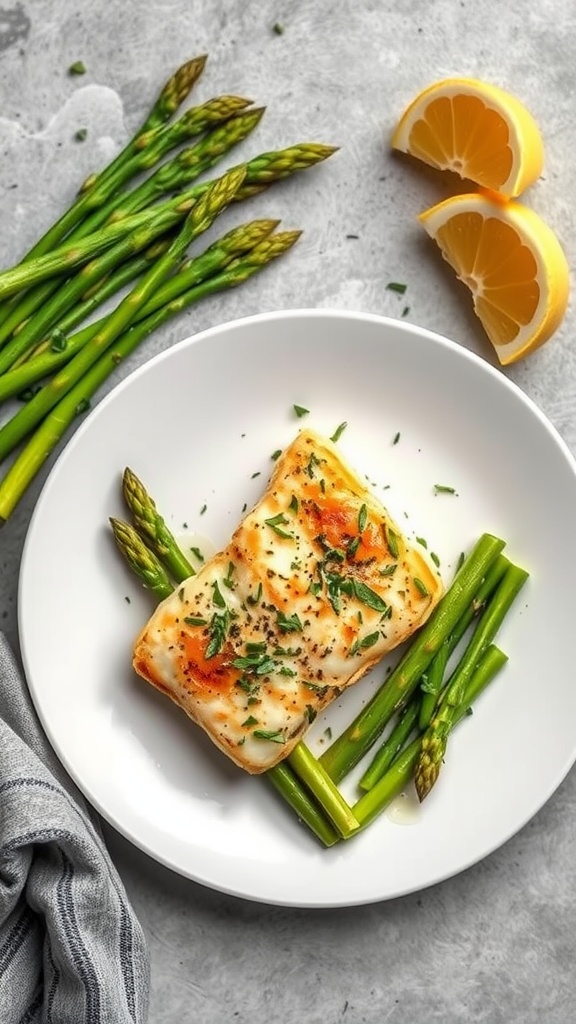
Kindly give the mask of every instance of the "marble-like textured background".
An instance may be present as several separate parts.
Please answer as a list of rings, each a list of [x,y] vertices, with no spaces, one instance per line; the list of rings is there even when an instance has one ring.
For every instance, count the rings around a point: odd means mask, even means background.
[[[447,195],[454,183],[390,154],[387,141],[397,116],[416,92],[431,81],[452,74],[472,75],[499,83],[524,99],[543,128],[547,158],[545,173],[526,198],[559,233],[572,266],[576,260],[575,90],[576,12],[569,0],[504,5],[498,0],[210,0],[84,0],[3,0],[0,6],[0,262],[13,263],[65,207],[86,174],[106,161],[138,126],[165,77],[188,57],[207,51],[210,61],[194,96],[200,100],[224,92],[238,92],[268,106],[262,123],[240,152],[247,155],[311,138],[340,145],[341,151],[328,164],[253,201],[254,215],[275,215],[306,232],[301,243],[283,263],[235,292],[208,300],[158,332],[118,372],[111,385],[152,354],[194,331],[252,312],[297,306],[354,308],[398,317],[409,304],[408,320],[445,334],[494,363],[466,294],[432,250],[415,221],[416,213]],[[480,865],[428,891],[389,903],[347,910],[299,911],[254,905],[214,893],[170,874],[107,828],[109,844],[149,938],[152,958],[151,1024],[258,1024],[266,1022],[321,1024],[458,1024],[567,1024],[574,1019],[576,939],[576,777],[572,771],[548,804],[524,830]],[[576,453],[576,365],[573,344],[573,308],[553,342],[507,373],[537,402]],[[0,536],[0,624],[15,645],[18,566],[28,521],[50,463]],[[76,59],[85,62],[87,74],[73,79],[66,71]],[[409,285],[403,298],[385,289],[391,278]],[[88,129],[84,143],[74,139],[78,128]]]

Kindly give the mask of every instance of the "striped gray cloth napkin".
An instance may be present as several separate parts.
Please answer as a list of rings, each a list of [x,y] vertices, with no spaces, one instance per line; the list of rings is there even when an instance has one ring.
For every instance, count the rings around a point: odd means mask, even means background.
[[[148,959],[144,936],[99,832],[82,799],[55,756],[37,720],[26,687],[4,636],[0,637],[0,1024],[143,1024],[147,1017],[148,989]]]

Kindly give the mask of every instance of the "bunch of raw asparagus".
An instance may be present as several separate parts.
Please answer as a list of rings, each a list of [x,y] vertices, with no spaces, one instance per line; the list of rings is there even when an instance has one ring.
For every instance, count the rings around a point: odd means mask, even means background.
[[[222,95],[186,110],[178,119],[173,119],[205,67],[205,55],[181,66],[163,88],[144,123],[117,157],[101,171],[87,178],[70,208],[15,266],[0,272],[0,403],[17,396],[25,403],[0,427],[0,464],[17,453],[0,482],[0,523],[7,519],[49,454],[115,368],[141,341],[168,319],[204,297],[242,283],[293,246],[301,232],[276,230],[279,220],[254,220],[233,228],[199,254],[187,256],[187,249],[230,203],[249,198],[279,180],[328,158],[336,148],[311,142],[261,154],[235,166],[212,180],[198,180],[256,128],[264,112],[242,96]],[[104,303],[113,310],[95,320],[95,314]]]
[[[313,834],[327,847],[356,834],[376,818],[408,785],[414,782],[419,799],[424,800],[438,779],[452,729],[469,713],[472,704],[507,662],[507,657],[493,642],[510,608],[529,575],[503,555],[504,542],[491,534],[482,535],[462,562],[439,604],[380,688],[344,732],[317,759],[302,740],[285,760],[264,774]],[[132,570],[157,598],[162,599],[195,572],[144,486],[130,469],[124,470],[122,492],[132,521],[110,519],[117,547]],[[352,805],[345,799],[337,785],[383,739],[359,781],[360,795]]]

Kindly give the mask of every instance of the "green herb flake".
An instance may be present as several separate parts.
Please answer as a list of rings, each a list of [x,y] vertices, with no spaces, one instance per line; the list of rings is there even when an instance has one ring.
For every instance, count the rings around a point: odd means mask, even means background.
[[[388,548],[390,553],[393,558],[398,558],[399,553],[398,538],[395,532],[389,527],[388,527],[386,531],[386,539]]]
[[[346,551],[347,557],[351,559],[354,558],[358,550],[361,540],[360,535],[355,537],[351,538],[347,545]]]
[[[439,484],[434,484],[434,491],[437,493],[456,494],[455,488],[451,486]]]
[[[126,594],[124,600],[125,598],[126,603],[130,604],[131,602],[131,600],[129,596],[127,595]]]
[[[32,400],[37,393],[40,389],[40,386],[31,386],[24,389],[18,393],[17,397],[19,401],[26,403]]]
[[[408,305],[403,308],[401,316],[402,316],[402,318],[406,317],[410,311],[410,305],[409,307]]]
[[[363,504],[360,509],[358,516],[358,530],[360,534],[365,530],[367,524],[368,514],[367,508],[366,504]]]
[[[257,590],[255,595],[248,595],[247,600],[247,604],[254,605],[258,604],[261,599],[262,595],[263,588],[262,586],[262,582],[259,582]]]
[[[386,286],[387,290],[395,292],[402,295],[406,292],[407,288],[406,284],[393,281],[389,281]]]
[[[235,589],[236,584],[233,579],[233,575],[235,570],[234,562],[229,562],[226,577],[224,577],[223,582],[226,587],[231,590]]]
[[[207,505],[205,504],[201,507],[199,515],[204,515],[207,510]]]
[[[204,556],[200,549],[196,546],[190,546],[190,550],[199,562],[204,562],[205,560]]]
[[[226,608],[226,603],[224,598],[219,588],[218,581],[214,581],[211,585],[213,590],[213,602],[217,607],[222,608]]]
[[[336,429],[334,433],[330,438],[333,443],[337,442],[346,428],[348,424],[344,421],[344,422],[340,423]]]
[[[282,453],[282,449],[277,449],[272,453],[271,458],[273,461],[277,461],[279,457],[280,457]]]
[[[50,337],[50,350],[57,353],[62,352],[67,348],[67,338],[63,331],[58,328],[56,328],[52,333]]]
[[[465,554],[463,550],[459,555],[456,567],[456,571],[460,571],[459,570],[462,566],[465,560]]]
[[[299,510],[299,503],[298,498],[293,494],[290,503],[288,507],[290,511],[294,512],[296,514]]]
[[[397,567],[397,563],[390,563],[380,571],[380,576],[389,576],[393,575],[396,571]]]
[[[275,35],[280,35],[284,34],[285,30],[284,26],[280,23],[277,22],[273,25],[272,30]]]
[[[421,579],[417,577],[413,577],[413,582],[416,587],[422,596],[429,596],[429,591],[425,583]]]
[[[278,535],[283,538],[290,539],[294,539],[293,534],[283,528],[284,526],[289,524],[289,520],[287,520],[283,513],[280,513],[275,516],[265,520],[265,524],[269,526]]]
[[[352,645],[349,651],[349,656],[353,656],[361,650],[370,648],[378,642],[380,635],[379,631],[375,631],[362,638],[357,638]]]
[[[256,738],[282,744],[286,742],[284,735],[280,730],[275,731],[256,729],[251,734]]]
[[[417,543],[426,549],[427,549],[428,545],[426,539],[422,537],[416,537],[415,539]]]
[[[294,404],[293,409],[297,417],[301,418],[309,414],[310,410],[300,405]]]
[[[71,64],[68,69],[68,74],[74,76],[78,75],[78,76],[86,74],[86,67],[83,61],[78,60]]]
[[[434,552],[430,551],[430,557],[432,561],[438,569],[440,566],[440,559],[438,555]]]
[[[388,610],[389,606],[377,593],[360,580],[354,580],[352,583],[353,592],[356,598],[363,604],[384,615]]]
[[[332,730],[329,726],[324,731],[324,735],[328,741],[332,739]]]
[[[87,138],[88,132],[86,128],[81,128],[76,131],[74,137],[76,141],[82,142]]]
[[[306,713],[309,724],[310,724],[316,719],[317,715],[317,710],[310,705],[306,705]]]
[[[186,616],[183,620],[185,624],[193,626],[207,626],[207,620],[200,616]]]
[[[223,614],[214,613],[210,625],[210,640],[205,652],[205,659],[208,660],[213,657],[221,651],[224,645],[226,639],[230,618],[230,614],[227,609]]]
[[[401,436],[400,432],[396,432],[393,439],[392,444],[395,445],[399,442]]]
[[[247,728],[258,724],[258,719],[251,715],[242,723],[242,727]]]
[[[277,624],[280,630],[285,633],[290,632],[300,632],[304,629],[301,621],[296,613],[290,616],[285,615],[282,611],[277,611]]]
[[[252,474],[251,475],[251,479],[254,479],[260,476],[261,475],[261,471],[257,471]]]

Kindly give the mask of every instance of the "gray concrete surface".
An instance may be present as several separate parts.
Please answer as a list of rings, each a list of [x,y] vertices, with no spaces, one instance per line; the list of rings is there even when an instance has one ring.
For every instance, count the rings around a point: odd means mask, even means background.
[[[203,100],[222,92],[242,92],[268,108],[256,134],[241,147],[246,155],[310,138],[342,147],[328,165],[253,201],[254,215],[275,215],[306,232],[300,245],[283,264],[235,292],[209,300],[160,330],[119,370],[109,387],[170,342],[203,328],[252,312],[298,306],[351,308],[400,317],[408,304],[407,320],[447,335],[491,362],[495,361],[464,291],[432,251],[414,220],[417,212],[448,194],[452,186],[443,177],[391,156],[387,141],[397,116],[420,87],[449,74],[473,75],[498,83],[523,98],[542,126],[546,147],[546,171],[527,198],[560,235],[572,266],[576,258],[576,119],[574,115],[576,16],[569,0],[504,5],[498,0],[333,0],[149,0],[145,5],[131,0],[5,0],[0,9],[0,262],[12,264],[68,204],[84,175],[108,160],[139,124],[166,75],[192,55],[207,52],[210,60],[195,95]],[[392,902],[345,910],[301,911],[255,905],[212,892],[165,871],[106,826],[106,837],[149,938],[152,962],[151,1024],[340,1024],[566,1024],[575,1019],[576,897],[576,775],[572,771],[550,801],[522,832],[480,864],[430,890]],[[536,401],[576,454],[576,365],[573,306],[552,343],[507,373]],[[17,646],[16,598],[19,561],[29,518],[53,458],[0,535],[0,625]],[[408,283],[404,298],[385,288],[391,279]],[[87,74],[71,78],[68,67],[82,59]]]

